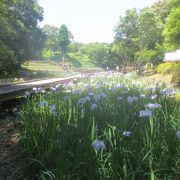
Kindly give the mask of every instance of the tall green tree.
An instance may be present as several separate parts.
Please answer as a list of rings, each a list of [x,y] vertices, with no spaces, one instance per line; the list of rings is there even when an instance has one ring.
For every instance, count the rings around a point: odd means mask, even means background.
[[[45,35],[45,41],[44,48],[44,52],[50,52],[50,57],[52,57],[57,50],[58,52],[59,46],[58,40],[59,36],[59,28],[57,28],[57,27],[46,24],[46,26],[45,24],[42,28],[42,30]]]
[[[113,51],[116,52],[120,58],[119,60],[122,62],[123,60],[127,62],[127,61],[133,63],[135,60],[135,54],[138,48],[138,19],[139,15],[136,9],[130,9],[125,12],[125,16],[120,16],[119,22],[115,28],[115,38],[114,43],[117,45],[113,46]],[[117,48],[117,46],[121,47],[122,48]]]
[[[160,59],[162,59],[162,48],[161,47],[163,43],[163,35],[162,37],[163,24],[161,20],[161,17],[154,12],[156,11],[151,8],[144,8],[138,13],[136,9],[131,9],[126,11],[125,15],[120,17],[118,24],[115,29],[115,38],[110,52],[112,53],[114,58],[118,58],[119,63],[128,65],[129,64],[143,64],[147,62],[155,62]]]
[[[104,62],[105,60],[109,49],[108,44],[104,43],[91,43],[87,45],[86,45],[88,57],[89,57],[91,63],[92,63],[99,67],[103,67],[104,66]]]
[[[33,56],[38,54],[38,51],[43,44],[43,35],[40,28],[38,26],[38,22],[43,19],[43,10],[38,4],[36,0],[0,0],[0,57],[0,73],[5,72],[12,71],[17,68],[20,67],[21,63],[28,59],[33,57]]]
[[[68,30],[68,29],[64,23],[63,25],[61,25],[59,32],[59,44],[61,48],[63,59],[63,65],[64,63],[65,53],[66,53],[68,46],[70,43],[70,34]]]
[[[155,16],[157,15],[153,12],[151,8],[145,8],[141,10],[138,21],[138,35],[139,51],[137,51],[137,58],[139,62],[139,63],[148,62],[153,62],[157,53],[155,50],[156,46],[163,43],[163,39],[162,34],[163,26],[162,21],[161,21],[159,16]]]
[[[172,8],[169,15],[166,20],[166,23],[164,29],[163,34],[165,38],[165,42],[167,46],[171,49],[176,50],[174,49],[180,48],[180,1],[178,0],[172,0],[171,2],[173,7]]]
[[[156,16],[160,16],[159,17],[163,24],[164,24],[166,19],[169,14],[171,9],[173,6],[171,2],[169,1],[171,0],[162,0],[164,1],[159,1],[154,3],[150,8],[155,14]]]

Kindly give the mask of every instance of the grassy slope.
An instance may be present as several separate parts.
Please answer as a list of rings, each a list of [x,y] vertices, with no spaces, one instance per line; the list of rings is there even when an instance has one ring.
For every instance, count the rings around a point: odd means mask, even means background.
[[[71,70],[65,69],[58,63],[51,61],[27,61],[23,66],[24,70],[29,72],[31,73],[31,77],[30,78],[40,79],[41,78],[61,77],[65,77],[76,73],[75,71]]]
[[[77,64],[80,62],[75,62],[74,60],[69,58],[70,59],[66,62],[64,63],[72,65],[70,69],[66,69],[62,67],[62,62],[60,63],[56,61],[45,60],[39,61],[29,61],[25,62],[22,66],[22,70],[19,71],[16,75],[14,74],[10,75],[7,77],[0,77],[0,85],[10,84],[13,83],[17,83],[26,81],[30,80],[41,79],[61,77],[66,77],[75,74],[81,69],[101,69],[99,68],[98,68],[89,63],[84,63],[83,66],[78,66],[80,67],[76,68],[73,63]]]
[[[30,62],[26,62],[23,66],[22,64],[22,70],[19,70],[17,74],[12,74],[7,77],[0,77],[0,85],[10,84],[13,83],[17,83],[32,80],[39,79],[43,79],[55,77],[64,77],[75,74],[76,72],[72,70],[68,70],[61,68],[63,67],[58,64],[60,63],[55,63],[51,61],[28,61]]]
[[[89,58],[86,54],[78,53],[67,53],[65,59],[65,63],[71,65],[71,67],[76,68],[88,69],[92,69],[97,68],[95,64],[91,63]],[[49,59],[51,59],[53,62],[62,63],[62,59],[63,59],[61,55],[62,54],[53,54],[55,55],[50,58],[49,56],[43,56],[46,60]]]

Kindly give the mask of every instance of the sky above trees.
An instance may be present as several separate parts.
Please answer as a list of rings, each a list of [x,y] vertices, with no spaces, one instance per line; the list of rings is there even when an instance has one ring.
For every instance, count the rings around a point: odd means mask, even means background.
[[[66,24],[68,28],[72,33],[75,41],[86,43],[95,42],[107,42],[109,43],[113,41],[114,34],[113,30],[118,21],[119,17],[124,14],[127,9],[134,8],[140,9],[143,7],[149,6],[159,0],[75,0],[38,0],[39,4],[44,8],[44,21],[40,23],[40,26],[47,24],[53,25],[59,27],[63,24]]]

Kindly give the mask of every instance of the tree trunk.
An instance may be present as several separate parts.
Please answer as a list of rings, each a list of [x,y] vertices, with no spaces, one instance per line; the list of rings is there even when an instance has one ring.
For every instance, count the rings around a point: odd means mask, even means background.
[[[63,64],[63,68],[64,66],[65,54],[63,50],[62,52]]]

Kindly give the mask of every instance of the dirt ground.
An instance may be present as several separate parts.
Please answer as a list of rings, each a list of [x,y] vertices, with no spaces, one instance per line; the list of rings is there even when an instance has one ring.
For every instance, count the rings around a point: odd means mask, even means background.
[[[15,125],[14,118],[9,116],[8,116],[4,118],[0,118],[0,179],[3,180],[22,180],[24,175],[23,176],[23,171],[21,167],[22,151],[22,149],[19,143],[19,140],[16,126]],[[2,117],[2,113],[1,115],[0,117]]]

